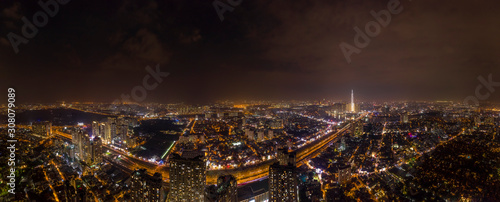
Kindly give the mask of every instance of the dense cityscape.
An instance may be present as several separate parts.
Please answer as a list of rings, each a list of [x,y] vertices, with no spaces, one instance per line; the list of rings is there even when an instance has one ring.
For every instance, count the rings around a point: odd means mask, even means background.
[[[421,202],[481,202],[500,201],[500,48],[500,1],[433,0],[271,0],[2,0],[0,4],[0,193],[0,202],[337,202]]]
[[[18,117],[15,174],[20,177],[15,196],[9,195],[9,185],[2,182],[2,197],[20,201],[270,201],[491,201],[500,198],[500,142],[498,136],[499,109],[494,106],[474,107],[449,101],[429,102],[403,102],[381,103],[354,102],[354,97],[351,102],[311,101],[272,102],[268,101],[253,101],[238,103],[227,101],[201,106],[180,104],[68,103],[61,102],[50,105],[24,105],[18,108]],[[9,173],[9,167],[2,166],[2,181]],[[1,130],[7,130],[7,125],[3,125]],[[5,146],[1,153],[8,152]]]

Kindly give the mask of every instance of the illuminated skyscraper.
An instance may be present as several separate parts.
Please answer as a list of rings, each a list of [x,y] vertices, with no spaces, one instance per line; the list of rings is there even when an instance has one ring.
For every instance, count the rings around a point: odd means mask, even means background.
[[[108,119],[105,124],[104,129],[105,129],[104,134],[104,141],[106,144],[110,144],[112,143],[114,138],[115,138],[116,132],[116,119],[114,118],[108,117]]]
[[[52,127],[52,123],[47,121],[43,121],[45,122],[36,122],[32,124],[32,129],[33,133],[38,134],[36,135],[44,136],[48,137],[51,136],[52,132],[51,127]]]
[[[78,128],[72,132],[72,142],[75,148],[76,156],[81,160],[85,162],[89,165],[94,165],[102,163],[102,139],[96,136],[92,137],[85,133],[84,129]]]
[[[170,182],[170,189],[168,199],[168,201],[178,202],[185,201],[199,201],[203,202],[205,200],[206,170],[206,162],[202,153],[195,154],[191,153],[183,154],[182,158],[179,154],[174,154],[170,159],[170,170],[169,174]]]
[[[100,123],[99,126],[99,137],[101,137],[103,144],[109,144],[110,140],[106,136],[106,123]]]
[[[83,157],[84,149],[83,139],[84,135],[85,135],[83,130],[81,128],[77,128],[73,131],[72,132],[72,142],[76,149],[75,148],[75,152],[77,152],[77,154],[76,156],[80,159],[84,158]]]
[[[92,163],[95,165],[102,163],[102,153],[103,155],[102,146],[102,139],[98,137],[94,137],[93,141],[92,142]]]
[[[162,201],[162,176],[160,173],[156,173],[152,176],[148,175],[146,169],[139,169],[141,170],[136,170],[132,173],[131,180],[131,197],[132,201],[145,202],[157,202]]]
[[[281,201],[291,201],[295,202],[298,201],[298,190],[297,173],[295,152],[290,153],[285,149],[280,149],[278,152],[278,161],[269,167],[269,193],[270,201],[274,202]]]
[[[117,132],[116,133],[120,140],[125,140],[128,134],[128,125],[116,125]]]
[[[74,130],[70,133],[72,133],[72,144],[76,146],[78,146],[78,142],[80,139],[79,134],[80,136],[80,130],[76,129],[78,130]]]
[[[360,121],[356,121],[351,124],[351,134],[353,137],[357,137],[357,138],[361,136],[362,134],[363,136],[363,128],[364,130],[363,125],[364,124]]]
[[[82,154],[80,159],[84,161],[89,164],[93,163],[92,162],[92,156],[93,152],[92,148],[92,144],[90,136],[88,134],[84,134],[81,141],[82,149]]]
[[[99,125],[100,126],[99,122],[95,121],[93,121],[92,124],[92,135],[96,137],[99,136],[100,136],[100,129]]]
[[[351,112],[355,112],[355,108],[354,99],[353,90],[351,90],[351,109],[350,107],[351,111]]]

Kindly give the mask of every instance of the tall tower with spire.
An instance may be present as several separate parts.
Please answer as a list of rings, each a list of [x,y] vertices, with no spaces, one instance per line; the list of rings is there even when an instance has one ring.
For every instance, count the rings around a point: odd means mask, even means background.
[[[354,99],[353,90],[351,90],[351,112],[355,112],[355,108]]]

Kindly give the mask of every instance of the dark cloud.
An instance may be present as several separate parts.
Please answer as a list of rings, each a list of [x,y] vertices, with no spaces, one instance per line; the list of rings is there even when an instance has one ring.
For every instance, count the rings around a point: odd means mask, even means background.
[[[25,101],[86,100],[113,101],[123,93],[129,93],[132,87],[141,83],[146,72],[144,67],[160,64],[162,70],[171,73],[157,89],[148,93],[148,101],[169,102],[174,101],[203,102],[218,99],[318,99],[323,98],[348,99],[350,89],[354,88],[358,97],[368,100],[377,99],[451,99],[460,100],[472,94],[479,83],[477,76],[492,74],[494,79],[500,80],[499,63],[500,44],[499,1],[483,1],[479,4],[464,0],[435,2],[430,0],[400,1],[404,11],[392,16],[390,24],[381,31],[360,54],[353,54],[349,65],[339,47],[340,42],[353,43],[355,33],[353,27],[364,29],[366,23],[374,20],[369,11],[386,10],[388,1],[364,1],[360,0],[340,1],[323,0],[313,1],[245,1],[224,14],[225,19],[221,22],[211,1],[196,0],[192,1],[173,0],[165,1],[96,1],[83,1],[73,0],[61,7],[58,14],[49,21],[29,43],[20,45],[20,52],[15,55],[6,36],[10,32],[21,34],[21,16],[32,17],[40,8],[35,1],[7,1],[0,6],[2,19],[0,29],[0,77],[3,86],[13,85],[19,88]],[[500,97],[493,93],[492,102]]]
[[[20,11],[20,3],[16,2],[11,6],[6,8],[5,7],[2,11],[2,16],[6,17],[7,18],[13,19],[17,19],[21,18]]]

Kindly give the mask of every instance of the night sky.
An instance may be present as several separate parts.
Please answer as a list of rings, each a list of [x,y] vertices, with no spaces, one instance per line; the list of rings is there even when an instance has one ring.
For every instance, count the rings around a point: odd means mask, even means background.
[[[339,46],[342,41],[354,46],[355,26],[364,29],[366,23],[375,20],[370,11],[378,12],[387,8],[389,1],[333,0],[298,1],[284,0],[242,0],[240,5],[231,6],[234,10],[225,12],[221,21],[211,0],[122,1],[110,0],[72,0],[60,7],[54,17],[48,17],[48,24],[37,29],[38,33],[25,44],[20,44],[17,55],[6,36],[11,32],[22,36],[23,16],[32,22],[34,13],[43,10],[36,1],[2,1],[0,7],[0,85],[3,89],[14,86],[17,90],[18,102],[91,101],[110,102],[119,98],[121,94],[129,94],[134,86],[141,85],[148,65],[154,68],[158,63],[163,72],[170,73],[157,88],[147,92],[146,102],[168,103],[173,102],[201,103],[227,99],[293,99],[306,100],[321,99],[348,100],[352,88],[359,101],[414,100],[461,100],[473,94],[479,83],[477,77],[492,74],[493,81],[500,81],[500,1],[441,0],[400,0],[402,12],[392,15],[390,23],[358,53],[351,56],[352,63],[348,63]],[[495,102],[500,100],[500,87],[486,100]],[[226,0],[219,1],[229,6]]]

